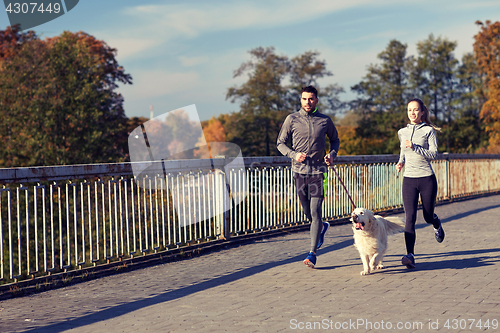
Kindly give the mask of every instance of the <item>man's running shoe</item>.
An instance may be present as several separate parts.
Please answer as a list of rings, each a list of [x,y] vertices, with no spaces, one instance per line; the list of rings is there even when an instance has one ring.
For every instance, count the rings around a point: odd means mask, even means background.
[[[444,230],[443,229],[441,225],[440,226],[438,229],[435,229],[434,227],[435,237],[438,243],[440,243],[444,240],[445,236]]]
[[[411,253],[408,254],[402,257],[402,264],[406,266],[408,269],[412,269],[415,268],[415,262],[414,255]]]
[[[318,249],[322,246],[324,242],[324,238],[326,233],[330,226],[331,225],[327,222],[323,222],[323,228],[320,234],[319,240],[318,242],[317,249]]]
[[[303,261],[305,265],[310,266],[308,267],[314,268],[314,267],[316,263],[316,255],[312,252],[310,252],[304,261]]]

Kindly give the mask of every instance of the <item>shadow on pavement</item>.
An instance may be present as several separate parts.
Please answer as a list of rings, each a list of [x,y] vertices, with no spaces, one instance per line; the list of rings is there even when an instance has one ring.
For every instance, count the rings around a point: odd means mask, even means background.
[[[476,208],[476,209],[465,212],[447,217],[440,220],[444,223],[463,218],[482,212],[484,212],[488,210],[500,208],[500,205],[489,205],[491,206],[480,207]]]
[[[235,281],[252,275],[257,274],[277,266],[293,263],[299,263],[305,258],[304,254],[302,254],[279,261],[271,262],[248,268],[222,276],[218,277],[192,285],[169,291],[152,297],[115,306],[97,312],[61,322],[40,327],[33,328],[24,332],[48,332],[52,333],[61,332],[71,329],[88,325],[101,321],[109,320],[146,307],[184,297],[189,295],[195,293]],[[349,239],[329,246],[326,246],[320,250],[319,254],[337,250],[353,245],[353,240]]]
[[[409,270],[404,267],[400,270],[394,270],[386,272],[389,274],[396,274],[417,271],[422,271],[443,270],[448,269],[457,270],[469,268],[474,268],[495,265],[495,263],[500,262],[500,248],[495,248],[491,249],[469,250],[427,254],[416,255],[416,268]],[[492,254],[475,257],[471,257],[469,256],[479,255],[482,254]],[[450,259],[441,259],[446,257],[454,257]]]
[[[300,263],[304,258],[304,253],[279,261],[270,262],[238,271],[195,284],[166,292],[156,296],[111,307],[91,314],[42,327],[36,327],[25,332],[60,332],[74,328],[81,327],[101,321],[107,320],[150,306],[184,297],[194,293],[212,288],[260,273],[277,266],[293,263]],[[417,270],[428,270],[461,269],[492,265],[500,260],[500,249],[471,250],[433,254],[425,254],[417,256]],[[442,222],[451,222],[487,210],[499,208],[500,205],[491,205],[484,207],[480,207],[474,210],[443,218]],[[318,251],[319,255],[332,251],[339,250],[353,245],[353,239],[349,236],[341,236],[350,238],[323,248]],[[387,270],[382,270],[383,274],[398,274],[413,272],[403,267],[391,267]],[[342,267],[360,265],[357,258],[350,264],[322,267],[316,268],[320,270],[329,270]],[[426,227],[427,223],[419,223],[416,228]],[[438,258],[452,256],[455,258],[443,260]],[[389,258],[394,256],[386,256],[388,261],[394,261]],[[419,264],[418,259],[427,259]],[[481,254],[485,255],[477,257],[468,257]],[[428,261],[436,257],[437,261]]]

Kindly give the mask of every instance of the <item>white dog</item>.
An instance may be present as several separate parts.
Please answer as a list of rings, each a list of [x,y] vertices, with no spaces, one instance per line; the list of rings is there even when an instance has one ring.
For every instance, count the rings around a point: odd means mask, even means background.
[[[398,232],[404,230],[404,223],[400,218],[394,217],[389,217],[383,218],[382,216],[376,215],[370,210],[363,208],[356,208],[351,215],[352,228],[354,233],[354,246],[358,249],[363,265],[364,270],[359,274],[364,275],[368,275],[376,269],[380,269],[384,268],[382,261],[387,248],[387,236]]]

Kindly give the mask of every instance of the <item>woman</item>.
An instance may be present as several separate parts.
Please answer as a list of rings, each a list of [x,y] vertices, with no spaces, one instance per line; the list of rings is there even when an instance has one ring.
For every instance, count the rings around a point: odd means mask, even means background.
[[[408,117],[411,123],[399,130],[398,134],[401,146],[400,158],[396,166],[398,173],[405,166],[404,176],[402,189],[403,201],[406,216],[405,239],[407,254],[402,257],[402,264],[410,268],[415,268],[414,249],[416,237],[415,228],[419,194],[422,202],[424,219],[427,223],[432,224],[434,228],[436,240],[440,243],[444,240],[445,234],[438,217],[434,212],[437,190],[437,181],[433,170],[430,161],[436,158],[438,149],[435,131],[441,130],[429,121],[429,111],[421,100],[416,98],[411,100],[408,104]]]

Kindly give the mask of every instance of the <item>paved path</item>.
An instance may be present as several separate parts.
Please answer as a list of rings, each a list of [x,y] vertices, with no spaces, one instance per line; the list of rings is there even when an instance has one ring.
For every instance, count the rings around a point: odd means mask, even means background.
[[[425,224],[419,210],[416,251],[417,270],[408,270],[399,263],[404,251],[403,234],[390,236],[388,254],[385,261],[386,269],[367,276],[360,276],[362,265],[353,244],[350,225],[335,226],[328,231],[324,247],[319,252],[317,269],[310,269],[302,263],[309,245],[308,232],[293,233],[189,259],[116,275],[34,295],[0,302],[0,332],[184,332],[312,332],[326,331],[349,332],[380,332],[390,330],[401,332],[496,332],[500,331],[500,196],[491,196],[439,206],[435,209],[443,222],[447,237],[441,245],[435,241],[432,227]]]

